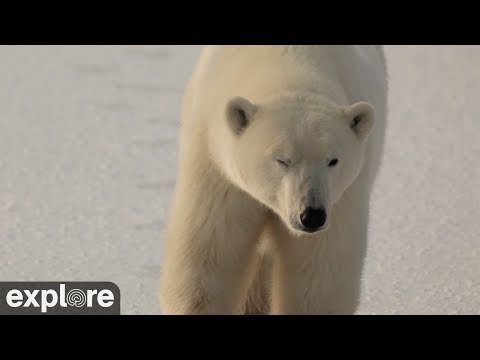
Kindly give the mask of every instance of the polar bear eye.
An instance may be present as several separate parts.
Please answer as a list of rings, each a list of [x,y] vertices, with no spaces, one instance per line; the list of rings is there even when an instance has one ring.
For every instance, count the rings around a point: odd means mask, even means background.
[[[331,160],[330,161],[328,165],[330,167],[335,167],[338,163],[338,159],[335,158]]]
[[[284,167],[287,168],[290,166],[290,161],[288,160],[277,159],[276,162],[277,160],[277,164],[278,163]]]

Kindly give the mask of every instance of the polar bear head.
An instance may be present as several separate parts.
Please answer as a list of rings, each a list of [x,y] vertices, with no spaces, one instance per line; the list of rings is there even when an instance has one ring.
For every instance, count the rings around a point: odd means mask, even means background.
[[[374,109],[368,102],[359,102],[344,106],[340,106],[320,96],[291,96],[284,98],[276,98],[263,103],[256,104],[243,97],[235,97],[229,100],[224,113],[224,122],[227,128],[229,145],[225,149],[229,169],[228,174],[238,186],[276,213],[293,233],[313,233],[327,229],[332,209],[356,178],[363,167],[366,141],[374,124]]]

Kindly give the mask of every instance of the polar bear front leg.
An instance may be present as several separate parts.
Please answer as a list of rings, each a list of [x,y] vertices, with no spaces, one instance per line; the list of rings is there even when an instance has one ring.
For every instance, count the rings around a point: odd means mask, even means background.
[[[272,289],[272,314],[287,315],[327,315],[334,314],[345,315],[354,314],[358,305],[360,293],[362,266],[365,253],[366,241],[366,226],[360,222],[354,223],[344,220],[343,225],[332,223],[328,231],[315,235],[293,236],[281,221],[277,219],[271,226],[276,244]]]
[[[176,193],[167,233],[166,253],[161,281],[161,306],[163,314],[233,314],[240,308],[247,289],[250,265],[256,241],[259,235],[263,219],[263,210],[260,205],[244,193],[225,182],[209,179],[196,178],[195,183],[188,186],[180,185]]]

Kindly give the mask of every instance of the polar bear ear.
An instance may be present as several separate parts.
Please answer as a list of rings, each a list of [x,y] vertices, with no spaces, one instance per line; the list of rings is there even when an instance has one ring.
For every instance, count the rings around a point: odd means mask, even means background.
[[[250,124],[253,119],[253,117],[257,110],[257,106],[251,103],[247,100],[241,97],[234,97],[228,102],[226,112],[227,120],[231,129],[236,135],[240,135]]]
[[[373,127],[375,119],[375,111],[372,105],[366,102],[358,102],[354,104],[345,108],[344,110],[347,117],[348,123],[350,127],[358,137],[361,140],[365,140],[370,133]]]

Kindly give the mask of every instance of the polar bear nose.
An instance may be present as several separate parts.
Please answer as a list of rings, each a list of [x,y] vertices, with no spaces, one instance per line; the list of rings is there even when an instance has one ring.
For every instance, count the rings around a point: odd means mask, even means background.
[[[327,218],[326,212],[324,208],[317,208],[307,207],[303,213],[301,214],[300,219],[302,224],[305,228],[305,230],[309,232],[313,232],[321,228],[325,225]]]

